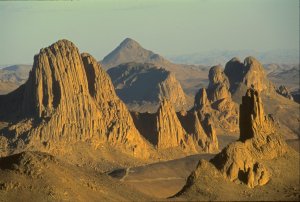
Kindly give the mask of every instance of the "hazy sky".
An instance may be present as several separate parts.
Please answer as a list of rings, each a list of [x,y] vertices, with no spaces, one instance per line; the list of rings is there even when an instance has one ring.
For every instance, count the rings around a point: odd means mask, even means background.
[[[81,1],[51,1],[46,2],[30,1],[0,2],[0,64],[7,64],[32,63],[33,57],[43,47],[47,46],[60,39],[65,38],[74,42],[79,48],[81,52],[88,52],[100,60],[120,43],[124,38],[129,37],[135,39],[144,47],[162,55],[183,54],[212,50],[243,50],[248,49],[260,51],[283,49],[299,49],[299,0],[156,0],[123,0],[89,1],[83,0]]]

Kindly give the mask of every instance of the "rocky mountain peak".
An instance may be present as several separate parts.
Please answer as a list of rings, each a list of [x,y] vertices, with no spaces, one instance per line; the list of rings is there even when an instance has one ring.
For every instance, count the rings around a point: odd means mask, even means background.
[[[59,41],[46,48],[41,49],[39,54],[35,55],[33,67],[25,86],[25,91],[23,103],[23,111],[24,115],[36,115],[39,117],[47,117],[51,115],[54,110],[61,106],[67,106],[67,102],[77,102],[76,100],[82,98],[75,96],[74,92],[82,93],[86,93],[87,85],[84,69],[82,67],[82,63],[78,49],[73,43],[67,40],[59,40]],[[68,86],[68,88],[64,87]]]
[[[26,143],[23,138],[16,138],[10,143],[15,145],[15,141],[21,142],[22,149],[29,147],[36,148],[37,150],[54,152],[63,151],[69,144],[84,141],[88,141],[97,148],[100,144],[109,143],[124,152],[137,157],[144,158],[148,156],[151,149],[147,142],[144,140],[135,127],[131,116],[124,103],[117,97],[110,79],[106,73],[92,56],[86,53],[80,54],[78,48],[71,42],[67,40],[61,40],[48,47],[41,49],[39,54],[34,57],[34,64],[28,80],[25,85],[16,90],[11,96],[2,97],[1,99],[16,100],[14,108],[20,108],[20,116],[23,120],[7,129],[14,132],[17,137],[21,137],[26,136]]]
[[[120,44],[118,48],[122,49],[123,48],[131,49],[132,48],[141,48],[140,44],[136,41],[130,38],[127,38],[123,40]]]
[[[125,40],[121,42],[119,46],[106,56],[105,56],[101,62],[102,65],[107,69],[117,66],[124,63],[132,62],[143,63],[164,64],[169,64],[169,62],[159,55],[152,52],[152,51],[144,49],[139,43],[132,39],[128,38],[125,39]]]

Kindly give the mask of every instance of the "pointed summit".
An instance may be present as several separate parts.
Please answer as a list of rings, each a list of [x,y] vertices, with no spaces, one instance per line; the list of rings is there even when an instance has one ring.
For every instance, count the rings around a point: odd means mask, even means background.
[[[118,48],[128,48],[141,47],[139,43],[136,41],[130,38],[125,38],[127,39],[124,39],[121,43]]]
[[[138,42],[130,38],[127,38],[121,42],[119,46],[106,56],[101,62],[102,65],[107,69],[111,68],[124,63],[132,62],[143,63],[164,64],[169,64],[170,62],[165,59],[161,56],[152,52],[152,51],[144,49]]]

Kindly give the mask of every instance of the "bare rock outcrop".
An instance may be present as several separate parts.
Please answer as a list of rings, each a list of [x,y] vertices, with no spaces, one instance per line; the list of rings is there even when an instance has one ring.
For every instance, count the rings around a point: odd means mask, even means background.
[[[291,100],[294,100],[292,95],[288,89],[287,90],[286,86],[282,85],[280,85],[276,90],[277,93]]]
[[[262,161],[273,159],[284,154],[286,151],[286,144],[276,132],[274,119],[270,116],[265,116],[264,114],[263,105],[260,97],[258,91],[252,89],[248,89],[246,94],[242,99],[242,103],[240,106],[240,120],[239,124],[240,130],[240,140],[236,142],[232,143],[222,150],[222,152],[215,156],[211,161],[223,174],[225,176],[232,181],[240,181],[252,188],[259,185],[261,186],[267,183],[270,179],[271,175],[267,168],[263,165]]]
[[[192,110],[191,110],[187,112],[181,112],[177,114],[181,124],[187,133],[193,137],[194,145],[196,146],[197,150],[202,152],[211,153],[217,152],[219,148],[218,145],[218,140],[216,134],[216,132],[211,119],[209,116],[205,117],[201,117],[202,113],[198,111]]]
[[[168,99],[176,109],[181,108],[186,106],[187,104],[186,96],[180,84],[172,73],[169,73],[167,77],[163,82],[159,84],[159,100]]]
[[[5,156],[6,156],[7,150],[8,142],[6,137],[0,136],[0,157]]]
[[[209,107],[210,107],[210,101],[208,100],[207,93],[205,88],[201,88],[197,93],[195,96],[194,105],[195,108],[199,109],[203,109]]]
[[[191,136],[187,134],[187,133],[181,125],[181,124],[171,103],[167,100],[163,100],[158,112],[156,123],[158,125],[156,126],[158,138],[158,146],[157,144],[158,149],[164,149],[172,147],[180,147],[184,150],[188,150],[195,151],[195,147]]]
[[[209,71],[209,84],[207,89],[208,97],[211,102],[216,102],[216,101],[228,98],[232,97],[229,91],[229,85],[230,87],[229,81],[226,75],[225,75],[221,66],[213,66]]]
[[[176,113],[172,103],[165,98],[161,103],[157,113],[139,113],[137,112],[131,113],[136,127],[143,136],[155,146],[158,150],[162,151],[166,149],[179,148],[184,152],[190,154],[200,152],[205,152],[209,153],[218,151],[218,142],[215,129],[214,128],[211,119],[203,117],[198,117],[199,112],[193,110],[187,111],[183,111]]]
[[[229,92],[230,85],[229,81],[223,70],[221,66],[213,66],[209,72],[209,84],[207,90],[207,97],[209,102],[206,101],[206,96],[201,89],[195,97],[195,108],[199,109],[201,108],[203,112],[203,107],[200,107],[201,103],[205,102],[206,109],[206,113],[212,114],[213,121],[220,122],[216,125],[219,125],[223,129],[230,132],[236,132],[238,129],[238,111],[237,106],[232,100],[230,90]],[[214,110],[208,110],[207,106],[209,105],[210,102],[210,107]],[[203,97],[201,99],[201,93]]]
[[[109,77],[93,57],[86,53],[80,54],[78,49],[72,42],[65,40],[60,40],[47,48],[41,49],[39,54],[34,57],[33,69],[30,73],[29,78],[20,94],[22,95],[20,101],[16,107],[20,109],[18,113],[22,121],[10,126],[7,130],[16,136],[10,139],[11,144],[21,143],[21,149],[32,149],[53,152],[64,152],[69,144],[80,141],[90,142],[95,147],[107,142],[124,152],[137,157],[143,158],[147,158],[151,149],[147,142],[139,133],[134,126],[132,119],[125,105],[119,99],[116,95],[112,84]]]
[[[230,92],[233,93],[238,87],[243,80],[243,78],[245,74],[245,70],[244,65],[238,58],[235,57],[230,60],[230,61],[226,63],[224,71],[225,74],[228,78],[230,83]]]
[[[243,83],[249,88],[252,86],[259,92],[263,91],[268,89],[268,82],[266,78],[266,75],[263,68],[262,64],[257,60],[253,57],[248,57],[244,59],[245,74],[243,79]]]
[[[117,94],[128,107],[130,110],[142,112],[147,111],[156,112],[160,104],[163,99],[168,99],[172,103],[176,110],[184,109],[189,107],[187,96],[184,92],[180,84],[173,73],[161,67],[148,63],[141,63],[131,62],[129,63],[125,63],[109,69],[107,72],[111,78]]]
[[[240,85],[243,84],[247,87],[246,88],[254,87],[258,92],[267,91],[273,92],[274,88],[273,85],[267,78],[262,64],[252,56],[248,56],[250,57],[245,58],[243,64],[239,59],[235,58],[231,59],[226,65],[224,71],[230,82],[230,91],[233,93],[237,90]]]

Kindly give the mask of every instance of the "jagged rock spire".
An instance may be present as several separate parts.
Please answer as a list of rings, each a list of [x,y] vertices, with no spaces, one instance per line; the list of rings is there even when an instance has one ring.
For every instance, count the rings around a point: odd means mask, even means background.
[[[200,88],[200,89],[195,96],[194,104],[194,108],[197,109],[203,109],[201,108],[206,107],[210,105],[210,103],[207,97],[206,89],[204,88]]]
[[[257,91],[252,88],[251,88],[247,90],[246,95],[242,97],[242,103],[240,106],[240,117],[239,121],[240,135],[240,140],[244,141],[253,137],[264,124],[264,116],[263,105],[260,97],[259,96]]]
[[[232,181],[238,180],[252,188],[259,185],[261,186],[267,183],[270,179],[270,174],[268,170],[259,160],[268,160],[280,156],[286,152],[286,145],[279,135],[275,133],[274,120],[269,116],[264,116],[263,105],[261,99],[257,90],[250,88],[242,99],[242,103],[240,106],[240,141],[237,141],[230,144],[214,157],[211,161],[224,175]]]
[[[21,105],[20,117],[25,121],[10,127],[10,129],[16,134],[17,140],[10,140],[20,142],[20,145],[24,145],[24,149],[31,148],[42,151],[55,152],[63,151],[65,147],[73,143],[82,141],[87,142],[91,142],[93,146],[97,147],[101,144],[108,143],[119,149],[123,152],[141,158],[146,158],[150,155],[151,147],[143,137],[139,133],[135,127],[129,112],[124,103],[119,100],[115,93],[114,88],[109,77],[93,57],[86,53],[80,54],[78,48],[71,42],[67,40],[61,40],[42,50],[34,58],[34,64],[28,80],[25,85],[16,90],[21,98],[17,105]]]
[[[189,149],[190,146],[192,150],[194,146],[190,145],[188,145],[187,137],[187,133],[181,125],[179,120],[173,107],[169,100],[166,99],[162,100],[161,105],[158,111],[157,119],[156,124],[157,124],[158,146],[157,144],[158,149],[164,149],[172,147],[176,147],[180,146],[184,149]]]

